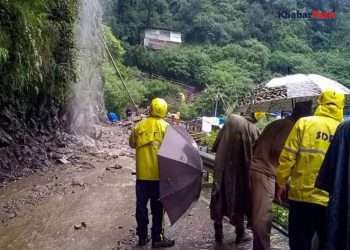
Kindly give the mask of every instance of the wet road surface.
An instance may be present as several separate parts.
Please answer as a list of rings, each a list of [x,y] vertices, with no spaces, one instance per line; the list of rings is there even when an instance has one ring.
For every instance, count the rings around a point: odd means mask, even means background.
[[[8,185],[0,189],[0,250],[19,250],[23,249],[38,250],[54,249],[83,250],[151,249],[150,245],[142,248],[136,246],[135,199],[134,188],[135,182],[133,157],[127,146],[126,134],[121,134],[112,127],[106,127],[101,143],[95,147],[83,148],[73,151],[76,156],[76,161],[63,165],[57,165],[44,172],[39,172],[31,176]],[[172,249],[184,250],[199,249],[252,249],[251,241],[240,245],[234,243],[235,236],[233,227],[225,222],[224,231],[225,238],[223,244],[217,246],[213,239],[214,233],[209,213],[207,192],[203,192],[201,199],[193,206],[192,210],[172,227],[166,226],[166,232],[167,236],[176,240],[176,244]],[[272,244],[275,249],[287,250],[287,239],[274,230],[272,238]]]

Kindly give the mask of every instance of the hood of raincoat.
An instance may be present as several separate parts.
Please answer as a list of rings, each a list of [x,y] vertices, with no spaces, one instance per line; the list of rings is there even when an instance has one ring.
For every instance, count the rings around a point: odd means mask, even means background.
[[[315,112],[315,115],[319,116],[323,116],[330,117],[337,120],[338,121],[342,121],[344,117],[343,114],[343,110],[345,101],[345,97],[344,94],[330,90],[324,90],[318,98],[317,103],[318,101],[318,105]]]
[[[166,101],[164,99],[160,98],[156,98],[152,100],[151,104],[151,108],[150,113],[152,117],[156,117],[163,118],[167,115],[167,110],[168,106]]]

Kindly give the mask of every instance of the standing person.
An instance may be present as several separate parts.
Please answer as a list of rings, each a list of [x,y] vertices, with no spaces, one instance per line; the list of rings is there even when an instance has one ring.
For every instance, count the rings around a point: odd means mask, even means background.
[[[125,112],[126,116],[128,121],[131,121],[132,117],[132,109],[129,107],[128,106]]]
[[[244,220],[245,215],[249,216],[249,196],[248,169],[253,152],[253,146],[259,134],[259,132],[255,124],[257,121],[254,114],[244,117],[236,115],[231,115],[225,123],[216,140],[214,149],[216,152],[214,174],[214,181],[212,191],[210,207],[212,220],[214,220],[215,238],[216,242],[221,242],[223,238],[223,228],[222,221],[224,216],[228,217],[232,225],[236,226],[236,242],[239,243],[248,239],[245,233]]]
[[[329,192],[330,200],[329,200],[327,216],[327,237],[326,250],[350,250],[350,236],[349,232],[350,224],[350,219],[349,215],[350,207],[349,200],[350,202],[350,157],[349,159],[350,151],[350,122],[349,120],[338,126],[337,130],[325,157],[324,161],[317,179],[316,186],[321,189]]]
[[[275,182],[276,168],[278,164],[278,160],[285,141],[287,138],[296,121],[300,118],[311,114],[312,102],[301,102],[295,104],[295,107],[291,116],[284,119],[280,119],[272,122],[266,126],[262,133],[259,137],[254,148],[254,152],[250,168],[250,184],[252,199],[252,228],[254,237],[253,242],[253,250],[270,250],[270,237],[272,222],[272,204],[275,194]]]
[[[333,137],[335,131],[338,125],[343,119],[344,95],[331,90],[326,90],[318,97],[318,105],[314,115],[309,117],[302,118],[297,121],[288,137],[280,156],[279,161],[276,178],[279,188],[277,195],[279,199],[286,190],[287,183],[290,188],[288,196],[289,200],[289,242],[291,250],[310,250],[312,245],[312,238],[316,232],[320,242],[320,249],[325,249],[326,208],[328,203],[328,193],[315,187],[315,181],[327,150]]]
[[[150,116],[136,124],[129,138],[129,143],[132,148],[136,148],[136,174],[137,178],[136,185],[136,208],[137,234],[139,238],[139,245],[142,246],[146,245],[148,241],[148,213],[147,204],[150,199],[151,203],[152,221],[152,248],[172,247],[175,243],[174,240],[166,239],[163,234],[163,208],[159,198],[159,169],[157,156],[158,151],[163,140],[168,123],[163,119],[167,113],[167,104],[164,99],[156,98],[151,101]]]

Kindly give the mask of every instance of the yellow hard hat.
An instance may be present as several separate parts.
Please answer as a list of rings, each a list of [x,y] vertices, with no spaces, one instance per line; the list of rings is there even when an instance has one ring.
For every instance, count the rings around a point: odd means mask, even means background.
[[[165,118],[163,117],[165,117],[167,113],[167,109],[168,107],[167,103],[164,99],[160,98],[156,98],[152,100],[151,105],[151,115],[155,117]]]
[[[255,112],[254,115],[255,119],[258,121],[265,117],[266,113],[264,112]]]
[[[187,100],[186,99],[185,95],[181,92],[179,92],[180,99],[181,103],[183,103]]]

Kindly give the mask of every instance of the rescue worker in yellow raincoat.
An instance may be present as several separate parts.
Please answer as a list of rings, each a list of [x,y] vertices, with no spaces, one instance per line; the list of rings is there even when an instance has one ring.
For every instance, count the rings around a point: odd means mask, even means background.
[[[315,187],[315,181],[317,177],[324,158],[337,127],[343,119],[344,95],[331,90],[326,90],[318,97],[318,105],[313,116],[305,117],[298,120],[289,135],[285,143],[279,159],[279,164],[277,171],[276,180],[278,184],[277,198],[280,199],[286,189],[286,185],[290,186],[288,195],[290,207],[289,208],[289,242],[291,250],[310,250],[312,246],[312,238],[316,232],[320,242],[320,249],[325,249],[326,210],[328,203],[328,193]]]
[[[150,110],[150,116],[136,124],[136,125],[133,129],[129,139],[129,143],[132,148],[136,148],[136,175],[137,179],[136,184],[136,208],[137,234],[139,238],[139,245],[144,247],[148,242],[148,213],[147,204],[149,200],[151,204],[152,220],[152,247],[155,248],[169,247],[173,246],[175,242],[172,240],[166,239],[163,234],[163,208],[159,198],[159,170],[157,158],[157,154],[164,137],[168,123],[163,119],[167,113],[167,104],[165,100],[158,98],[152,99]]]

